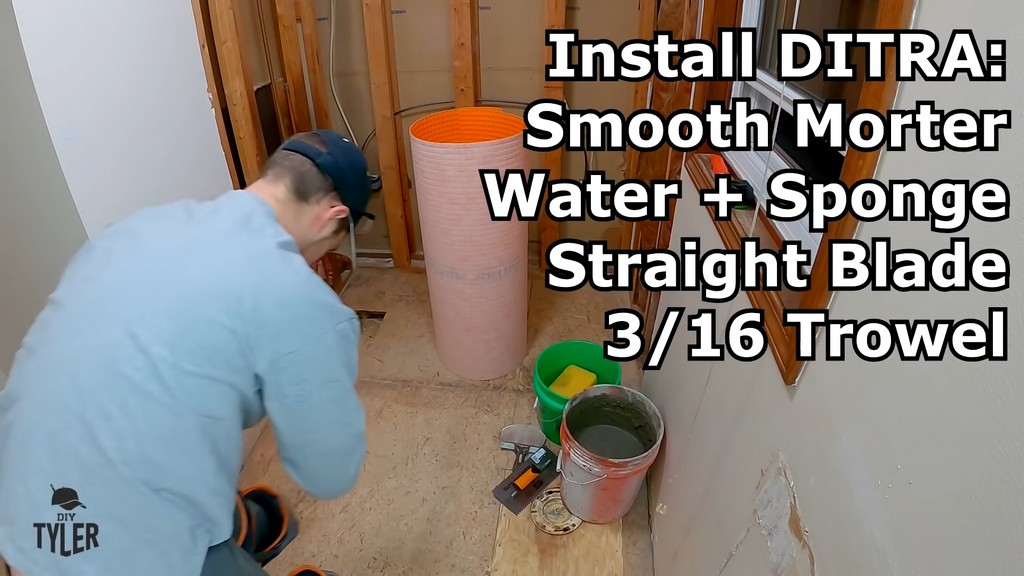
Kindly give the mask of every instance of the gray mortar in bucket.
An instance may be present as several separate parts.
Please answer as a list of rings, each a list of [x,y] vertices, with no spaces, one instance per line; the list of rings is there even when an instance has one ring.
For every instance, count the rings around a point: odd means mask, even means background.
[[[645,406],[630,401],[629,398],[606,395],[598,395],[581,399],[568,413],[566,423],[566,427],[579,445],[595,455],[603,458],[619,460],[634,458],[642,455],[655,446],[658,434]]]

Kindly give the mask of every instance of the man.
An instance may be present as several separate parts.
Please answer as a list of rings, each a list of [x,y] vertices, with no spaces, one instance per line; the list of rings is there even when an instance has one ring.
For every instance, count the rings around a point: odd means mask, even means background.
[[[263,574],[260,564],[238,546],[238,521],[253,531],[239,504],[237,484],[242,461],[242,431],[268,416],[285,470],[313,497],[332,500],[352,490],[365,454],[364,411],[355,390],[360,330],[358,318],[314,272],[310,264],[339,244],[353,223],[363,218],[370,191],[366,162],[357,146],[330,131],[299,134],[274,152],[257,182],[208,202],[184,201],[144,210],[107,230],[81,248],[23,341],[0,397],[0,555],[16,576],[76,575],[221,576]],[[309,566],[292,574],[327,574]]]

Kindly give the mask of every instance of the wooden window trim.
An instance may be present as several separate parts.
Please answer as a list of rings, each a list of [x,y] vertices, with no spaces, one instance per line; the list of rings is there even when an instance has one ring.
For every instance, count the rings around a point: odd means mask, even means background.
[[[548,256],[548,251],[561,237],[562,232],[560,222],[553,219],[547,210],[543,210],[537,222],[539,243],[538,248],[538,255],[541,271],[546,273],[549,269]],[[566,28],[566,20],[567,0],[545,0],[544,4],[545,22],[545,30],[562,30]],[[563,164],[563,147],[559,147],[543,153],[542,158],[542,168],[548,172],[549,181],[553,182],[562,178]],[[550,81],[545,80],[543,84],[544,95],[546,99],[561,101],[565,99],[565,87],[563,81],[554,80]],[[554,62],[554,47],[550,46],[545,49],[545,62]]]
[[[795,385],[806,363],[796,358],[796,328],[783,326],[784,291],[749,290],[746,294],[754,307],[765,311],[765,329],[770,349],[786,385]],[[855,217],[848,215],[828,226],[821,239],[810,274],[810,289],[789,296],[800,299],[798,305],[787,309],[812,310],[828,308],[832,295],[828,287],[828,245],[832,240],[853,238],[859,224]],[[858,104],[860,110],[870,109],[885,112],[893,106],[898,85],[894,75],[895,51],[889,48],[886,53],[885,63],[887,74],[884,81],[864,81]],[[742,10],[742,0],[706,0],[705,17],[701,27],[701,37],[716,43],[718,27],[738,27]],[[849,149],[839,179],[848,186],[874,176],[880,154],[879,150],[867,152]],[[914,5],[913,0],[880,0],[875,22],[875,29],[904,29],[910,26]],[[709,206],[708,211],[727,249],[740,249],[740,238],[751,236],[742,226],[751,224],[750,214],[734,213],[729,220],[714,220],[714,207]],[[715,188],[710,161],[710,150],[705,148],[696,153],[688,154],[684,162],[685,171],[698,190]],[[700,83],[695,91],[692,109],[703,110],[710,102],[730,101],[731,81]],[[765,233],[760,235],[763,247],[778,250],[781,246],[781,236],[770,219],[759,210],[757,226]]]

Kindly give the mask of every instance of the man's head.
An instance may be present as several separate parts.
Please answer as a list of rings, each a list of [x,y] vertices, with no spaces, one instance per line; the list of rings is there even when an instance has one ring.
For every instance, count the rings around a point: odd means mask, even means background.
[[[349,231],[349,216],[357,222],[364,216],[371,188],[365,157],[355,144],[332,131],[317,131],[297,134],[288,140],[269,157],[258,180],[248,187],[250,191],[260,196],[273,207],[282,226],[292,235],[303,255],[311,263],[339,245]]]

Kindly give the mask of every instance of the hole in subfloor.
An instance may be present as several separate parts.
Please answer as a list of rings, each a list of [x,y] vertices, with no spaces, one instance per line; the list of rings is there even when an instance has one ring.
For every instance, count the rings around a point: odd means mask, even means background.
[[[356,314],[360,320],[363,335],[369,338],[374,338],[387,313],[382,311],[360,310],[356,310]]]

